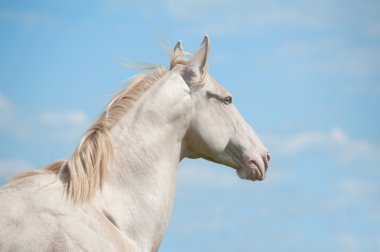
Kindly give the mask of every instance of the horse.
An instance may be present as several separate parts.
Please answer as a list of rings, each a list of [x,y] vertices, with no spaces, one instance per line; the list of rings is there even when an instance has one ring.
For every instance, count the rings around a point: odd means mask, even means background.
[[[231,94],[216,81],[208,72],[208,62],[210,50],[209,37],[206,35],[198,50],[191,57],[183,50],[181,40],[177,43],[171,56],[169,70],[159,66],[153,71],[143,73],[133,78],[125,88],[113,97],[105,110],[84,135],[76,149],[68,160],[57,161],[41,169],[19,174],[0,189],[0,251],[157,251],[163,238],[173,207],[178,167],[181,160],[185,158],[201,158],[231,167],[235,170],[240,178],[254,181],[265,179],[270,157],[268,151],[254,131],[245,121],[233,104]]]

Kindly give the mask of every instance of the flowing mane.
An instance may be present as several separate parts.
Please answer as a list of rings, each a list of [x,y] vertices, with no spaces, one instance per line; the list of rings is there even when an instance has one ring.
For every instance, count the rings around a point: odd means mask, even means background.
[[[87,131],[82,138],[77,148],[70,159],[57,161],[41,169],[32,171],[25,172],[15,176],[14,179],[22,178],[45,173],[54,173],[60,175],[65,183],[65,188],[68,199],[76,203],[84,202],[90,200],[102,186],[108,174],[108,168],[113,156],[113,149],[111,139],[109,133],[112,128],[129,109],[135,104],[137,100],[167,72],[162,66],[148,66],[147,69],[157,69],[153,72],[143,73],[136,76],[129,81],[127,87],[115,95],[108,105],[106,110]],[[170,70],[179,64],[184,65],[191,63],[180,54],[174,53],[171,58],[170,65]]]
[[[156,66],[157,71],[140,74],[131,79],[126,87],[121,91],[115,95],[108,105],[106,110],[87,131],[80,141],[80,143],[70,159],[57,161],[39,170],[25,172],[15,176],[14,179],[18,179],[39,174],[48,173],[60,174],[64,179],[66,188],[67,197],[74,202],[84,202],[92,198],[95,194],[97,190],[101,189],[108,172],[109,163],[112,159],[113,149],[109,131],[149,88],[153,86],[167,71],[164,68]],[[173,64],[177,64],[174,57]]]
[[[113,149],[111,139],[109,135],[109,131],[149,88],[155,84],[166,72],[163,68],[158,68],[157,72],[145,73],[141,74],[132,79],[128,86],[116,95],[114,97],[108,105],[106,110],[85,134],[80,143],[77,149],[69,160],[65,164],[60,172],[67,172],[66,179],[67,180],[66,189],[68,197],[75,202],[83,202],[92,198],[95,194],[97,190],[102,188],[102,185],[106,178],[109,165],[112,159]]]

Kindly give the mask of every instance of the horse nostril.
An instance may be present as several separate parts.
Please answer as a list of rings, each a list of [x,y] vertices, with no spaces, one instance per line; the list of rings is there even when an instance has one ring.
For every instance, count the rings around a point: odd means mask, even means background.
[[[269,165],[270,157],[269,152],[267,152],[265,157],[264,155],[263,158],[263,159],[265,167],[265,171],[267,171]]]

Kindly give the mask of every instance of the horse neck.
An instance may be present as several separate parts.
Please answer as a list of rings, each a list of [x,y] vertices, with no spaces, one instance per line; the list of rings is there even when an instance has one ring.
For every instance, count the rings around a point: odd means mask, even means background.
[[[187,98],[186,85],[179,74],[172,73],[166,75],[147,91],[126,115],[113,127],[111,134],[114,150],[113,164],[109,171],[108,177],[101,194],[97,199],[100,205],[114,220],[122,231],[129,237],[133,236],[135,240],[139,240],[142,245],[150,242],[142,239],[148,239],[151,232],[153,236],[163,236],[172,208],[174,197],[177,170],[181,153],[181,144],[189,123],[190,99]],[[160,237],[154,242],[159,243]]]

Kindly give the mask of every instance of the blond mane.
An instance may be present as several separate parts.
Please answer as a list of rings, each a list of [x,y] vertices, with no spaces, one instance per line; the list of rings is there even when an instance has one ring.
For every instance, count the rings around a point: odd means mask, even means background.
[[[43,173],[60,173],[65,179],[65,187],[68,198],[74,202],[83,202],[91,199],[95,194],[98,189],[101,189],[107,175],[109,165],[113,155],[113,149],[111,139],[109,133],[111,129],[120,119],[150,87],[154,85],[166,72],[163,68],[157,66],[157,71],[138,75],[132,79],[124,89],[114,96],[108,105],[106,110],[87,131],[80,141],[80,143],[70,159],[66,161],[57,161],[39,170],[31,171],[19,174],[13,178],[16,179],[27,177]]]
[[[134,77],[124,89],[114,96],[108,105],[106,110],[87,131],[81,140],[80,143],[70,159],[66,161],[57,161],[41,169],[22,173],[13,178],[16,179],[27,177],[39,174],[52,173],[60,175],[65,183],[65,189],[68,199],[75,203],[79,203],[87,201],[93,198],[96,193],[102,186],[107,176],[110,164],[113,154],[113,149],[110,134],[112,128],[129,110],[144,93],[151,87],[167,72],[164,68],[156,66],[148,68],[155,68],[156,72],[150,72],[141,74]],[[170,69],[174,68],[177,64],[186,65],[190,62],[181,55],[174,54],[171,58]]]

